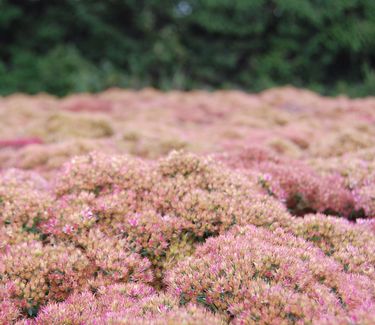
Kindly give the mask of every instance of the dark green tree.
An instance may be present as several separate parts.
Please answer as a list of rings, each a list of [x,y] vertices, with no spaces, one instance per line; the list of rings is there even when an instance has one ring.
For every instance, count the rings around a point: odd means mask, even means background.
[[[272,86],[290,84],[301,87],[307,87],[325,94],[347,93],[354,96],[375,94],[375,1],[370,0],[127,0],[0,0],[0,94],[6,94],[18,91],[33,93],[44,91],[60,95],[80,91],[98,91],[113,86],[141,88],[148,85],[163,89],[178,88],[182,89],[203,88],[235,88],[256,91]]]

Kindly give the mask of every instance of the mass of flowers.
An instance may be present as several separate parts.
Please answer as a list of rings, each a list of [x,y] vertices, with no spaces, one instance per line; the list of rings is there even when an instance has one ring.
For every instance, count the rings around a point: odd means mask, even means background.
[[[161,92],[150,89],[135,91],[113,89],[97,94],[82,94],[60,99],[44,94],[34,96],[16,95],[0,98],[0,324],[36,325],[137,324],[151,325],[248,324],[324,324],[375,325],[375,98],[349,99],[345,97],[327,98],[304,90],[279,88],[252,95],[236,91]]]

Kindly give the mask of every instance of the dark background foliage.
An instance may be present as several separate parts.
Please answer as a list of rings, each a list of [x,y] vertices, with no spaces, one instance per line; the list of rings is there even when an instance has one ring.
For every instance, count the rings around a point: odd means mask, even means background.
[[[0,94],[7,94],[18,91],[33,93],[42,91],[62,95],[72,92],[101,90],[113,86],[140,88],[150,86],[166,90],[173,88],[182,89],[202,88],[206,89],[233,88],[255,91],[278,85],[291,84],[300,87],[307,87],[325,94],[347,93],[352,96],[375,95],[375,0],[104,0],[0,0]]]

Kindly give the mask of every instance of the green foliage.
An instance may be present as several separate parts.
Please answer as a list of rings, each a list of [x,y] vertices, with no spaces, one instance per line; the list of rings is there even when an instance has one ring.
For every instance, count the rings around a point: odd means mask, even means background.
[[[28,316],[32,317],[36,317],[36,316],[38,313],[40,306],[36,305],[34,305],[32,306],[28,308],[27,307],[27,312]]]
[[[326,94],[347,93],[353,96],[375,94],[375,1],[369,0],[165,0],[109,0],[105,1],[53,0],[0,0],[0,95],[20,91],[32,93],[44,91],[60,95],[83,91],[99,91],[111,86],[134,87],[154,86],[162,89],[223,88],[231,87],[257,91],[272,86],[287,84],[303,87],[308,87]]]

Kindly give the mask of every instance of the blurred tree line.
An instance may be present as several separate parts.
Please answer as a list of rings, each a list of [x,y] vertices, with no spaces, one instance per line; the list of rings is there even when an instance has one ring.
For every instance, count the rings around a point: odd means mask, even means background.
[[[138,88],[152,86],[162,89],[233,88],[255,91],[277,85],[292,84],[299,87],[307,87],[325,94],[347,93],[352,96],[375,94],[375,0],[102,0],[0,0],[0,95],[19,91],[33,93],[42,91],[62,95],[72,92],[87,91],[98,91],[113,86]]]

